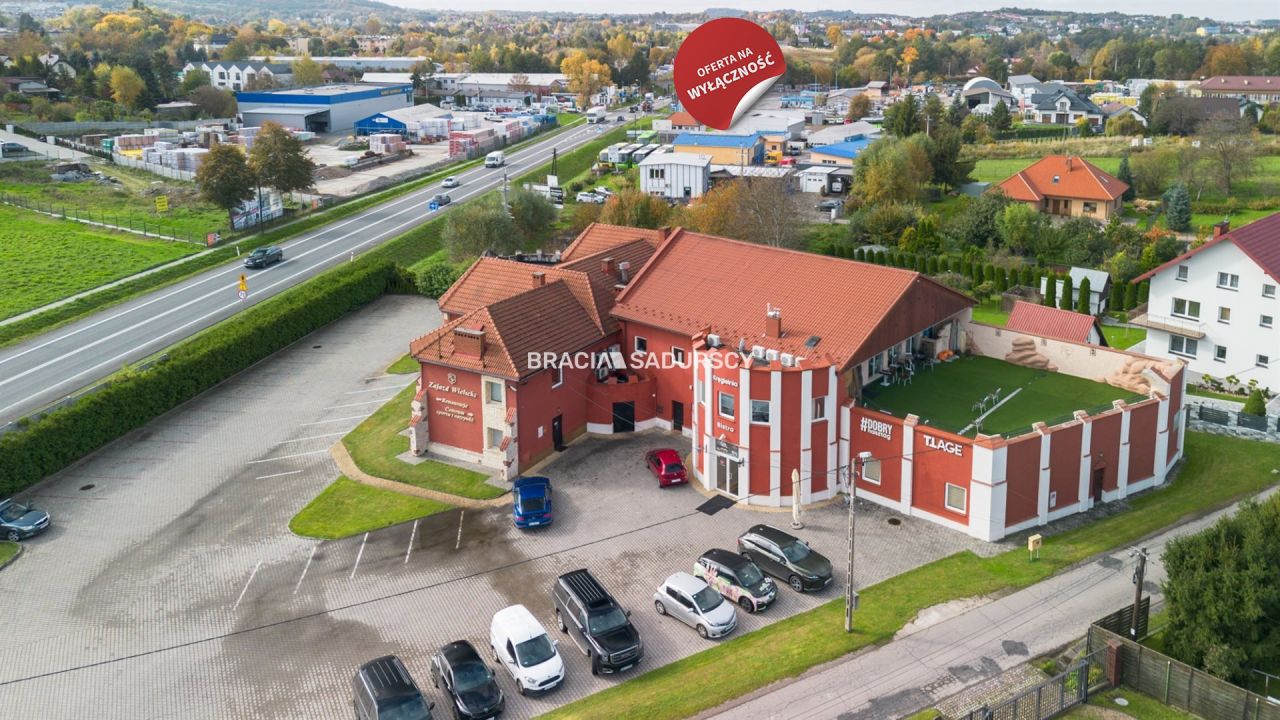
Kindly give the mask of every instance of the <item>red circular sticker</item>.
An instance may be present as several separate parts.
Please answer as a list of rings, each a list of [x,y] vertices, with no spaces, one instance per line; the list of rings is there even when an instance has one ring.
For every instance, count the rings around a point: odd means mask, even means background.
[[[716,129],[726,130],[760,98],[785,71],[785,61],[778,43],[765,29],[750,21],[738,18],[720,18],[705,23],[694,30],[681,44],[674,61],[674,85],[683,108],[701,123]]]

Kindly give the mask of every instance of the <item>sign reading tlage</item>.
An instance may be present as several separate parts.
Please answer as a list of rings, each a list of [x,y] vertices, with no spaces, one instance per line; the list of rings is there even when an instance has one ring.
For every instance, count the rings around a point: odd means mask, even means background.
[[[719,18],[700,25],[682,42],[674,61],[674,83],[681,105],[698,121],[712,128],[726,130],[752,106],[785,71],[785,62],[778,43],[765,29],[750,21],[739,18]]]

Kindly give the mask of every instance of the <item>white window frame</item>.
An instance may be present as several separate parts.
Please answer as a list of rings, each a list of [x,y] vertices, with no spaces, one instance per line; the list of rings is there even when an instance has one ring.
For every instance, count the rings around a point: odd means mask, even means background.
[[[871,459],[864,462],[862,468],[862,480],[866,482],[877,486],[881,484],[882,473],[881,461],[878,459]]]
[[[1217,288],[1234,291],[1238,291],[1239,287],[1239,275],[1237,274],[1219,271],[1217,277]]]
[[[647,340],[644,336],[633,336],[633,351],[639,353],[647,353]]]
[[[1174,334],[1169,335],[1169,352],[1172,354],[1190,358],[1194,358],[1198,356],[1198,341],[1192,338],[1188,338]],[[1175,341],[1180,341],[1181,349],[1174,349]],[[1187,352],[1187,346],[1189,342],[1194,347],[1193,351]]]
[[[731,419],[735,419],[736,415],[736,396],[730,392],[721,391],[717,393],[717,414],[721,417]],[[724,411],[724,407],[726,398],[729,401],[730,411],[727,415]]]
[[[490,449],[497,449],[500,447],[504,434],[502,430],[490,427],[486,427],[486,447]],[[496,444],[494,441],[495,433],[497,440]]]
[[[1231,324],[1231,308],[1220,305],[1218,315],[1218,323],[1223,324]]]
[[[1214,362],[1226,362],[1228,354],[1228,347],[1221,345],[1215,345],[1214,352]]]
[[[503,403],[505,399],[504,385],[501,381],[485,380],[485,402],[495,404],[499,404]],[[496,395],[494,391],[495,386],[497,389]]]
[[[770,401],[758,399],[750,399],[750,422],[753,424],[769,424],[771,421],[771,410]],[[757,411],[763,406],[763,419],[757,419]]]
[[[1266,369],[1269,368],[1269,356],[1265,355],[1257,354],[1255,361],[1255,366]]]
[[[1268,283],[1264,283],[1262,290],[1262,296],[1265,298],[1276,298],[1276,285]]]
[[[1273,327],[1274,320],[1273,316],[1264,314],[1259,316],[1259,323],[1260,327],[1269,329]]]
[[[812,420],[817,421],[826,419],[825,412],[825,404],[826,396],[818,396],[813,398],[812,399]]]
[[[961,486],[950,483],[945,483],[944,490],[944,506],[949,510],[963,514],[967,512],[967,499],[968,489]],[[951,491],[953,488],[963,494],[963,500],[960,508],[955,507],[951,502]]]
[[[1196,320],[1200,320],[1200,303],[1197,301],[1174,297],[1172,300],[1172,307],[1171,314],[1176,317]],[[1178,303],[1183,303],[1183,312],[1178,312]],[[1195,306],[1195,314],[1192,314],[1192,306]]]
[[[1178,281],[1187,282],[1189,277],[1189,266],[1179,264],[1175,278]]]
[[[551,386],[553,389],[561,386],[564,382],[564,378],[563,367],[555,366],[550,369],[552,380]]]

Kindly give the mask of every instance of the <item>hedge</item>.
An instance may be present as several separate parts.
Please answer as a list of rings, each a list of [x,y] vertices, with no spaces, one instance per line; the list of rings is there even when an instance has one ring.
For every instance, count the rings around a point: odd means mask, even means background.
[[[219,324],[171,349],[166,358],[146,370],[127,371],[113,378],[103,388],[0,438],[0,497],[18,492],[154,419],[319,328],[384,294],[392,268],[390,262],[358,262],[355,267],[342,266],[237,315],[233,321]]]

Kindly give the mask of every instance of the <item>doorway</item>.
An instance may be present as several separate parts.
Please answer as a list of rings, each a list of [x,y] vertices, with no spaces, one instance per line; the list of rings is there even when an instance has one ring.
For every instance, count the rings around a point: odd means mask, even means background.
[[[1091,496],[1095,502],[1101,502],[1105,477],[1105,467],[1100,467],[1093,470],[1091,481]]]
[[[742,462],[722,455],[717,455],[716,489],[734,496],[739,495],[739,472]]]
[[[563,434],[563,424],[562,415],[556,415],[551,422],[551,431],[554,449],[557,451],[565,450]]]
[[[684,407],[683,402],[677,401],[672,401],[672,430],[678,433],[682,432],[684,417]]]
[[[630,432],[635,431],[635,404],[633,400],[626,402],[615,402],[612,407],[613,427],[613,433]]]

